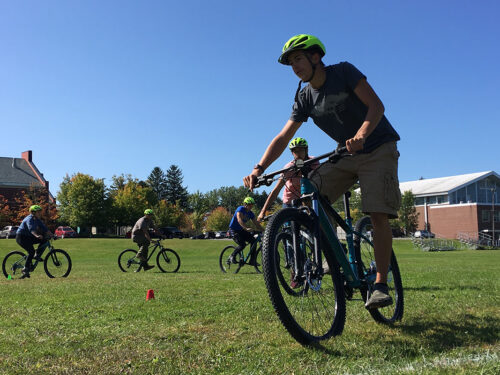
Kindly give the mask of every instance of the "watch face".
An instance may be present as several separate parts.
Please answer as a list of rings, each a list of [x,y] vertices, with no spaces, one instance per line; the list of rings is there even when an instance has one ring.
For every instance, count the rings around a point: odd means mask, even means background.
[[[304,161],[301,159],[297,159],[295,162],[295,166],[298,168],[302,168],[304,165]]]

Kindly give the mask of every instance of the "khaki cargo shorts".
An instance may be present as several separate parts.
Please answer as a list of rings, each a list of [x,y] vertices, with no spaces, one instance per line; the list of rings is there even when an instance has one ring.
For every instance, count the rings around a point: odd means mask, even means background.
[[[401,203],[401,196],[397,172],[399,155],[396,142],[389,142],[380,146],[369,154],[359,154],[343,158],[335,164],[326,162],[308,176],[322,194],[327,196],[332,204],[359,180],[361,190],[362,208],[363,213],[387,213],[391,219],[399,217],[397,213]]]

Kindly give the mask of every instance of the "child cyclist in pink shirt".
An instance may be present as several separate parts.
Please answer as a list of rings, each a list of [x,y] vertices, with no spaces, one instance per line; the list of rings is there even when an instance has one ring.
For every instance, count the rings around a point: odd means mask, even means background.
[[[285,187],[283,194],[283,207],[291,207],[293,200],[299,198],[301,194],[301,190],[300,181],[301,177],[297,172],[291,171],[281,176],[277,183],[268,197],[258,216],[258,221],[262,221],[266,212],[274,202],[282,188]],[[308,142],[303,138],[297,137],[290,142],[289,147],[292,153],[294,159],[285,165],[284,168],[292,167],[297,159],[306,160],[313,158],[314,157],[308,155]],[[316,162],[311,165],[311,169],[315,169],[319,166],[319,162]]]

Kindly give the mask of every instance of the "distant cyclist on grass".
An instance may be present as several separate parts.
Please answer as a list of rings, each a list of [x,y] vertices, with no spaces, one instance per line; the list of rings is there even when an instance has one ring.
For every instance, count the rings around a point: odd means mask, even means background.
[[[325,48],[319,39],[311,35],[301,34],[288,39],[278,60],[281,64],[289,65],[300,80],[290,118],[283,128],[271,142],[250,175],[243,178],[245,186],[252,189],[255,185],[258,177],[278,158],[301,125],[309,118],[340,146],[345,146],[354,156],[342,159],[336,164],[326,163],[308,175],[320,192],[333,203],[358,180],[361,188],[362,204],[362,211],[370,214],[374,230],[374,250],[377,269],[377,275],[374,290],[366,304],[366,308],[377,308],[390,305],[394,302],[388,293],[387,274],[392,251],[392,235],[389,223],[389,218],[396,218],[401,198],[397,173],[399,153],[396,144],[400,137],[384,115],[384,107],[381,101],[364,76],[354,65],[346,62],[325,66],[322,59],[326,52]],[[301,82],[309,84],[301,90]]]
[[[47,239],[53,235],[48,229],[41,219],[42,213],[42,207],[38,205],[32,205],[29,210],[30,214],[24,218],[16,233],[16,242],[24,249],[28,252],[28,257],[27,255],[25,266],[22,270],[22,274],[21,278],[29,278],[32,270],[32,262],[33,258],[38,261],[43,261],[41,256],[48,244]],[[34,244],[39,244],[35,252]]]
[[[258,216],[258,222],[262,221],[266,215],[266,213],[274,202],[284,186],[282,201],[283,199],[283,207],[291,207],[293,199],[300,198],[301,190],[300,181],[301,177],[298,172],[291,171],[284,175],[282,175],[269,195]],[[290,142],[289,147],[292,153],[294,159],[285,165],[283,169],[291,167],[297,159],[305,161],[314,157],[308,155],[308,142],[303,138],[297,137]],[[315,169],[319,166],[319,162],[311,164],[311,169]]]
[[[256,219],[252,209],[256,201],[251,197],[245,197],[243,205],[238,207],[235,212],[230,223],[229,228],[234,240],[238,245],[231,255],[229,259],[233,264],[237,263],[235,255],[246,247],[247,242],[251,245],[254,243],[255,239],[252,233],[253,229],[247,225],[248,220],[252,221],[258,231],[263,231],[263,229]],[[249,265],[256,266],[256,254],[252,253],[250,259]]]
[[[146,209],[144,212],[144,216],[139,219],[135,224],[131,232],[131,237],[134,242],[138,244],[139,248],[139,252],[137,253],[136,257],[140,260],[142,268],[147,271],[155,267],[154,266],[147,263],[148,255],[148,250],[151,240],[149,232],[150,228],[154,229],[155,233],[162,237],[164,236],[158,231],[158,229],[153,221],[153,214],[154,214],[152,209]]]

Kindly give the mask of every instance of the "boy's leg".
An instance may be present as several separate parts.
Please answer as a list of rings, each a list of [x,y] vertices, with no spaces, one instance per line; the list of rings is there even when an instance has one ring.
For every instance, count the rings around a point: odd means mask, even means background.
[[[382,145],[371,153],[362,156],[359,166],[359,172],[362,197],[362,212],[370,213],[373,229],[374,252],[377,271],[376,282],[372,293],[365,306],[369,308],[375,308],[387,306],[393,303],[392,299],[388,294],[387,277],[392,251],[392,233],[389,222],[390,218],[397,218],[401,199],[397,174],[399,153],[395,142],[390,142]]]
[[[387,283],[387,276],[392,250],[392,233],[389,222],[388,215],[381,213],[373,213],[370,215],[373,226],[373,237],[375,261],[377,266],[377,270],[376,283]]]
[[[28,252],[28,254],[26,259],[25,266],[22,270],[23,274],[27,277],[29,277],[29,273],[31,272],[32,265],[32,261],[35,251],[33,245],[34,241],[27,237],[26,236],[16,235],[16,242],[24,249]]]
[[[44,251],[48,246],[49,244],[48,240],[44,239],[43,240],[39,240],[39,245],[36,250],[34,254],[34,259],[40,262],[44,260],[41,257]]]
[[[236,256],[240,251],[241,253],[246,246],[246,243],[244,237],[244,232],[247,232],[245,231],[234,231],[234,234],[233,239],[236,243],[238,245],[230,256],[229,259],[233,264],[237,263],[235,259]]]

